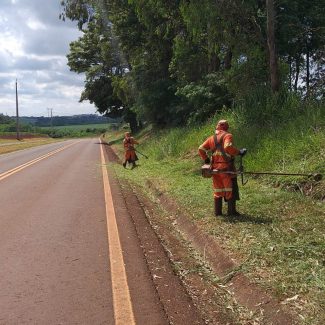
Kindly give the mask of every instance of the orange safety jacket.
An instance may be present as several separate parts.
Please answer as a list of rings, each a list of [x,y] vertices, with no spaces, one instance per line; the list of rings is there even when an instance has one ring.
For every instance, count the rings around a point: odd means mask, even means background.
[[[217,130],[215,135],[208,138],[199,148],[199,154],[203,160],[208,159],[208,151],[212,152],[212,157],[211,166],[213,169],[217,169],[221,171],[235,171],[234,160],[234,156],[239,155],[239,150],[233,146],[233,135],[223,130]],[[225,174],[217,174],[213,175],[212,180],[213,178],[214,197],[218,198],[223,197],[227,200],[230,200],[233,196],[233,180],[236,176],[224,173]]]
[[[222,130],[217,130],[215,135],[208,138],[199,148],[199,154],[204,161],[208,156],[208,151],[212,152],[212,159],[211,164],[213,169],[224,170],[233,170],[233,164],[234,156],[239,155],[239,150],[233,146],[233,138],[232,134]]]
[[[132,137],[128,137],[130,138],[124,138],[123,143],[124,148],[125,152],[125,160],[131,162],[132,162],[138,159],[137,158],[135,151],[134,145],[139,143]]]

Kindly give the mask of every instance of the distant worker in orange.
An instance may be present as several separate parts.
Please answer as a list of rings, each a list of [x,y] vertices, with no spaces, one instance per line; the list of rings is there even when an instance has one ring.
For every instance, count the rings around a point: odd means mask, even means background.
[[[123,142],[125,153],[125,159],[123,163],[123,167],[126,168],[126,165],[127,163],[132,164],[131,170],[137,166],[135,162],[139,159],[138,158],[135,151],[134,145],[139,143],[132,137],[131,136],[130,132],[126,132],[125,135]]]
[[[206,139],[204,143],[199,146],[199,154],[206,164],[210,164],[212,169],[218,169],[221,173],[212,175],[213,180],[214,198],[214,208],[216,216],[222,215],[222,200],[224,198],[228,205],[228,215],[236,215],[240,214],[236,210],[236,200],[239,200],[239,190],[236,175],[224,173],[221,171],[236,171],[234,163],[234,156],[239,155],[244,156],[248,150],[244,148],[239,150],[233,145],[233,135],[228,132],[229,126],[227,120],[220,120],[217,124],[215,134]],[[208,153],[212,154],[212,159],[209,158]]]

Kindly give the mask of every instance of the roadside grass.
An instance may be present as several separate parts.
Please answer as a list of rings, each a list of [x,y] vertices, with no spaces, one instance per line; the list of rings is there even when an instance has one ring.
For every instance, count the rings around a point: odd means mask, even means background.
[[[325,324],[325,226],[325,205],[323,200],[325,193],[324,180],[317,182],[302,178],[284,177],[250,178],[248,184],[240,189],[241,199],[238,203],[239,210],[243,215],[237,218],[214,218],[213,213],[213,204],[211,180],[200,177],[201,162],[197,153],[197,148],[213,131],[215,123],[221,116],[217,116],[208,123],[194,128],[185,128],[173,129],[156,132],[148,129],[135,136],[141,143],[137,148],[150,158],[145,159],[139,155],[139,167],[133,170],[125,169],[118,165],[114,166],[119,176],[126,179],[144,192],[150,192],[149,183],[154,184],[158,191],[163,192],[174,199],[182,210],[204,230],[215,237],[219,242],[240,264],[240,269],[256,282],[270,290],[285,304],[289,306],[300,316],[301,324]],[[308,173],[315,170],[324,174],[325,136],[323,116],[315,125],[314,117],[294,120],[284,126],[265,128],[249,127],[235,114],[225,112],[222,116],[230,120],[237,147],[247,146],[249,150],[245,160],[246,170],[258,170],[299,172]],[[122,132],[106,134],[106,140],[110,142],[119,156],[123,157]],[[309,198],[301,188],[307,186],[312,189]]]

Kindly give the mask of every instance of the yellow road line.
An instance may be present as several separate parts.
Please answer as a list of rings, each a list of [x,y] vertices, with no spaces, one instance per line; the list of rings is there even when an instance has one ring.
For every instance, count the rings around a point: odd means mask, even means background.
[[[53,155],[68,148],[69,147],[81,141],[78,141],[63,147],[55,150],[44,155],[34,159],[21,165],[16,167],[1,174],[0,175],[0,181],[22,170],[36,163]]]
[[[126,274],[120,240],[119,237],[115,213],[107,171],[105,163],[105,158],[102,144],[101,146],[101,157],[103,178],[105,198],[106,213],[108,233],[109,253],[111,272],[111,280],[112,284],[113,300],[115,323],[117,325],[134,325],[135,323],[134,315],[132,307],[130,295]]]

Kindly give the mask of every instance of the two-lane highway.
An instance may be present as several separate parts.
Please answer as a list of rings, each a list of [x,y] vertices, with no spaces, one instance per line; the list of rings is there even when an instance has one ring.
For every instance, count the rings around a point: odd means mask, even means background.
[[[0,325],[37,324],[44,325],[51,324],[77,324],[158,325],[169,324],[171,319],[176,324],[202,324],[201,319],[192,303],[176,280],[170,282],[167,276],[161,284],[171,295],[164,298],[169,307],[165,308],[148,267],[144,252],[133,222],[117,184],[111,181],[107,172],[107,159],[103,145],[98,139],[71,140],[7,154],[0,156]],[[172,315],[167,315],[172,306],[183,302],[177,297],[184,297],[184,309],[173,307]],[[172,270],[164,267],[169,276],[174,276]],[[165,258],[163,253],[157,259]],[[173,289],[177,287],[180,293]]]
[[[31,150],[0,156],[0,304],[0,324],[114,324],[114,317],[111,302],[111,284],[109,274],[109,263],[106,238],[104,197],[99,157],[99,146],[96,141],[71,141],[53,145],[39,147]]]

